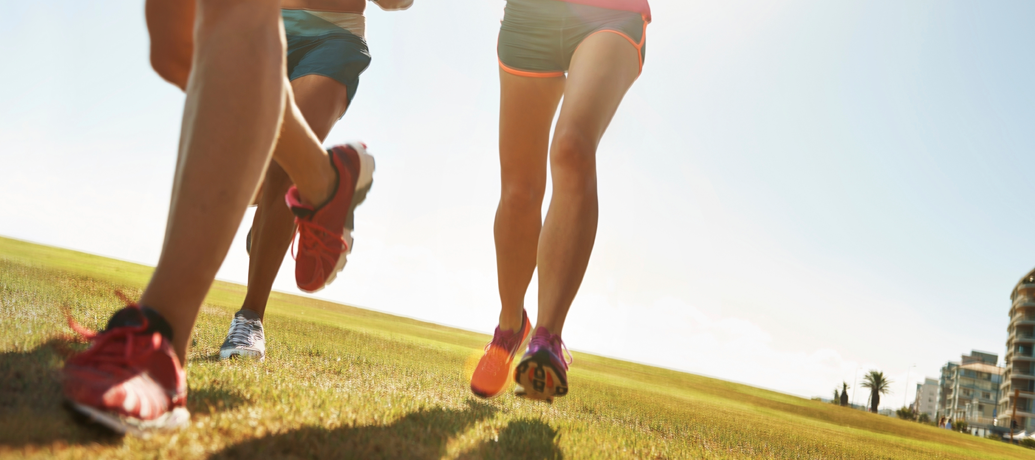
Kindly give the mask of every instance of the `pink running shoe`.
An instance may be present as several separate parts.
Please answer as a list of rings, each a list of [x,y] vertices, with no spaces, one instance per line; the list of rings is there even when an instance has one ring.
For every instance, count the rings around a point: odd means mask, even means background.
[[[69,318],[69,326],[92,341],[90,348],[69,359],[64,366],[63,392],[70,408],[117,432],[146,437],[153,431],[180,428],[188,424],[190,415],[185,406],[187,393],[186,376],[170,343],[172,332],[168,324],[156,311],[131,304],[111,317],[105,329],[98,333],[83,328]]]
[[[346,263],[347,255],[351,252],[353,240],[352,235],[354,210],[365,198],[372,184],[374,167],[374,159],[360,142],[334,147],[328,150],[331,163],[338,174],[338,184],[330,199],[319,207],[307,206],[303,204],[297,187],[293,186],[288,190],[286,197],[287,204],[296,217],[298,252],[294,255],[296,262],[296,283],[301,290],[308,292],[317,292],[333,281]]]
[[[559,336],[552,334],[544,328],[539,328],[530,342],[527,351],[518,365],[515,372],[515,380],[518,385],[515,390],[515,395],[520,397],[551,402],[555,396],[560,397],[566,395],[568,391],[566,372],[569,365],[572,361],[570,353]],[[563,352],[567,352],[568,360],[564,359]]]

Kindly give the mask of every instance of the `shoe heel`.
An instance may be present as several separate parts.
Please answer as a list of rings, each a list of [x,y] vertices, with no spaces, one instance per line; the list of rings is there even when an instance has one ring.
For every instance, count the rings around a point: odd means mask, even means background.
[[[360,161],[359,176],[357,179],[356,188],[357,192],[370,188],[373,178],[373,173],[376,167],[374,157],[367,152],[365,147],[362,143],[354,142],[349,144],[357,153]]]

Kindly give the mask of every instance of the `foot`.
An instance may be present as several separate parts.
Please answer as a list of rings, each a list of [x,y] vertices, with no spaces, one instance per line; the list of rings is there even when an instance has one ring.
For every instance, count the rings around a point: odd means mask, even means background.
[[[249,310],[242,309],[234,315],[226,338],[220,349],[220,359],[228,359],[238,357],[254,358],[263,361],[265,354],[264,327],[258,314]]]
[[[364,144],[354,143],[331,148],[328,152],[332,164],[338,175],[338,182],[332,196],[318,208],[303,204],[298,188],[293,185],[288,191],[286,197],[287,204],[296,217],[299,250],[296,255],[296,283],[301,290],[308,292],[317,292],[332,282],[345,265],[347,256],[351,251],[354,210],[365,198],[371,186],[374,163],[373,157],[367,153]]]
[[[495,330],[493,339],[485,348],[485,353],[479,361],[471,380],[471,389],[474,394],[483,398],[493,397],[504,391],[508,383],[514,357],[524,344],[530,334],[531,325],[526,314],[523,310],[522,326],[518,331],[502,330],[499,326]]]
[[[516,369],[514,378],[518,385],[515,390],[515,395],[521,397],[552,402],[553,398],[566,395],[568,391],[566,372],[571,361],[570,351],[566,361],[563,354],[567,349],[559,335],[555,335],[543,328],[539,328],[529,343],[528,349]]]
[[[70,408],[116,432],[146,437],[153,431],[181,428],[189,423],[189,413],[185,407],[187,392],[185,373],[171,345],[172,329],[156,311],[132,304],[113,315],[105,329],[99,333],[87,330],[69,320],[73,329],[92,340],[89,349],[69,359],[64,366],[63,392]]]

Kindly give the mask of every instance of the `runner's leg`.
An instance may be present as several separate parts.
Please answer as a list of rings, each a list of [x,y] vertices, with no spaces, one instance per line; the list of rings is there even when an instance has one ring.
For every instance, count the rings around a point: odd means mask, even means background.
[[[536,266],[536,255],[542,220],[542,204],[546,183],[546,164],[551,124],[565,86],[565,77],[528,77],[513,75],[500,68],[500,81],[501,89],[499,151],[501,168],[501,196],[496,215],[494,228],[499,290],[502,307],[498,325],[504,330],[518,330],[522,324],[525,295]]]
[[[192,59],[195,2],[190,0],[147,0],[145,8],[145,14],[151,40],[151,65],[162,78],[182,89],[186,89]],[[336,175],[330,164],[328,156],[320,141],[305,122],[302,114],[295,105],[294,98],[289,94],[290,103],[283,117],[283,122],[278,142],[286,142],[289,147],[275,152],[275,157],[297,184],[304,203],[311,205],[323,203],[329,196],[336,182]]]
[[[584,276],[595,239],[598,211],[595,155],[598,144],[626,92],[639,75],[639,58],[637,50],[622,36],[606,32],[593,34],[584,40],[572,58],[550,153],[551,176],[553,180],[553,194],[538,242],[539,302],[537,326],[557,335],[561,334],[566,315]]]
[[[294,229],[294,216],[284,202],[284,195],[292,184],[291,179],[275,160],[268,168],[262,192],[252,225],[252,240],[247,291],[242,308],[255,312],[262,318],[275,279],[290,244]],[[345,86],[333,79],[319,75],[307,75],[291,82],[296,102],[309,127],[320,141],[324,140],[349,103]],[[290,156],[288,143],[282,140],[276,145],[274,159]]]
[[[268,164],[287,100],[284,73],[284,49],[279,0],[199,0],[198,5],[191,77],[188,83],[178,160],[165,239],[159,263],[140,301],[162,315],[174,330],[173,343],[180,360],[184,363],[191,333],[199,309],[227,252],[245,211]]]

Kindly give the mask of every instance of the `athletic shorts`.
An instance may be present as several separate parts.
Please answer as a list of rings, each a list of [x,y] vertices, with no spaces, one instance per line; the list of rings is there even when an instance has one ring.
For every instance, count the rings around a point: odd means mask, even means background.
[[[338,13],[302,10],[292,10],[284,9],[282,15],[286,33],[287,49],[287,71],[289,79],[293,80],[308,75],[320,75],[334,79],[346,87],[349,105],[353,100],[358,86],[360,74],[370,65],[371,57],[364,36],[365,31],[363,15],[356,13]]]
[[[584,39],[596,33],[606,32],[618,34],[628,40],[638,50],[640,71],[645,57],[645,34],[647,21],[639,13],[601,8],[587,5],[551,0],[508,0],[498,39],[498,56],[501,68],[511,74],[533,77],[550,77],[563,76],[568,69],[573,55]]]

